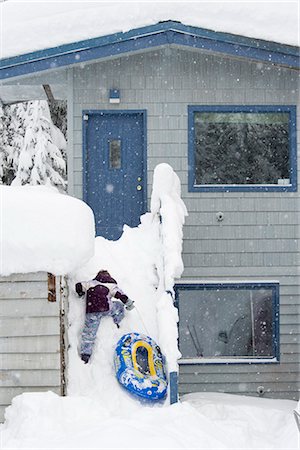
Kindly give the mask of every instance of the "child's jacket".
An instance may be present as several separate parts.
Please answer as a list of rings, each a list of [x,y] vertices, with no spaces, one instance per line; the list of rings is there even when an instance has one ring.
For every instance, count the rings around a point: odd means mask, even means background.
[[[109,310],[112,304],[112,297],[121,300],[125,305],[129,298],[119,289],[115,280],[108,274],[100,273],[92,280],[86,282],[76,283],[76,290],[77,294],[81,296],[86,293],[86,313],[104,312]]]

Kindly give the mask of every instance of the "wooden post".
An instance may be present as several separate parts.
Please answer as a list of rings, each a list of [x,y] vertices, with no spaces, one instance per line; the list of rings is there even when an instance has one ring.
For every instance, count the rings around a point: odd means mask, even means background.
[[[52,274],[48,273],[48,301],[51,302],[56,302],[56,277]]]

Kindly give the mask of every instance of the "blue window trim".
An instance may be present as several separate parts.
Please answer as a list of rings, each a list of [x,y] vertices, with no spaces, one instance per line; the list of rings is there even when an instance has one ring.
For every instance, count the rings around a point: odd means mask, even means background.
[[[280,323],[279,300],[279,288],[280,286],[278,282],[229,282],[213,283],[207,282],[209,283],[178,283],[174,285],[175,297],[175,305],[178,309],[180,298],[180,290],[201,290],[234,289],[268,289],[272,290],[272,323],[274,332],[273,339],[273,358],[267,361],[268,358],[257,358],[253,357],[249,362],[246,357],[242,363],[240,360],[244,357],[238,357],[239,360],[236,363],[232,357],[224,358],[224,362],[214,362],[214,357],[211,357],[211,361],[207,362],[207,357],[203,363],[200,358],[183,358],[187,360],[191,359],[190,364],[267,364],[278,364],[280,361]],[[179,322],[180,320],[180,314],[179,316]]]
[[[297,192],[297,163],[296,110],[296,105],[268,105],[264,106],[256,105],[220,105],[204,106],[190,105],[188,108],[188,165],[189,169],[188,176],[188,184],[189,192],[255,192],[259,191],[270,192]],[[230,113],[235,112],[279,112],[288,113],[290,118],[289,123],[289,134],[290,165],[289,169],[290,177],[290,185],[230,185],[194,185],[195,173],[194,142],[194,112],[226,112]]]
[[[131,30],[127,32],[121,32],[53,47],[0,60],[0,79],[5,79],[37,72],[84,63],[89,61],[159,46],[172,44],[206,50],[280,65],[292,68],[299,68],[300,64],[299,49],[298,47],[236,35],[189,26],[175,21],[167,21],[156,24]]]
[[[87,188],[88,184],[87,161],[88,156],[87,133],[88,120],[85,120],[84,117],[86,115],[90,116],[95,115],[123,115],[140,114],[143,118],[143,127],[144,131],[143,140],[143,178],[145,187],[142,192],[143,196],[142,198],[145,208],[147,204],[147,141],[147,110],[121,110],[82,110],[82,128],[83,150],[83,191],[83,200],[88,203],[88,193]]]

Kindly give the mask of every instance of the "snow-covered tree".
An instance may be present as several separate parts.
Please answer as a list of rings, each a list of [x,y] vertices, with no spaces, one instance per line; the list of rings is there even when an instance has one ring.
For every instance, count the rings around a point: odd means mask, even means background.
[[[8,107],[4,107],[1,124],[4,130],[0,144],[0,163],[3,169],[0,173],[0,177],[2,184],[24,185],[25,184],[44,184],[49,183],[56,186],[60,189],[66,189],[66,164],[65,159],[66,141],[61,131],[52,122],[47,101],[33,101],[28,103],[21,103]]]
[[[65,100],[54,100],[50,102],[48,101],[51,117],[53,123],[63,134],[66,139],[67,137],[67,101]]]
[[[4,114],[3,107],[0,103],[0,181],[0,185],[3,178],[4,172],[5,161],[4,144],[4,129],[5,131],[4,122]]]
[[[2,106],[0,112],[0,126],[1,130],[0,135],[0,184],[10,185],[15,176],[18,166],[19,156],[23,143],[25,133],[27,105],[26,103],[18,103],[20,104]]]

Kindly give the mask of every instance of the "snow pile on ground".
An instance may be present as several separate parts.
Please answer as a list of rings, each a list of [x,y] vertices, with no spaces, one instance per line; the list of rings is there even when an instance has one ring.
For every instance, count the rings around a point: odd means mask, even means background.
[[[187,213],[185,206],[180,196],[180,182],[172,167],[167,164],[160,164],[155,168],[151,204],[151,212],[142,216],[140,226],[133,228],[126,226],[119,241],[108,241],[101,237],[96,237],[95,255],[83,268],[72,275],[69,280],[70,292],[70,306],[69,317],[70,325],[69,338],[70,342],[69,361],[69,392],[75,395],[88,395],[99,399],[111,409],[120,409],[122,401],[126,405],[131,401],[125,393],[119,392],[112,365],[114,349],[118,341],[123,335],[135,331],[151,336],[160,346],[167,360],[167,372],[177,370],[177,360],[180,356],[177,343],[178,333],[177,327],[178,315],[171,296],[165,293],[165,276],[167,275],[168,288],[173,290],[174,278],[180,276],[183,270],[181,255],[182,245],[182,229],[184,218]],[[107,269],[117,281],[119,286],[135,303],[135,310],[127,312],[119,330],[113,325],[111,318],[103,318],[98,331],[98,337],[91,365],[84,366],[78,356],[78,350],[84,317],[84,301],[79,299],[74,291],[75,282],[93,279],[100,269]]]
[[[2,58],[41,49],[128,30],[168,20],[180,21],[185,24],[209,29],[294,45],[299,45],[299,19],[297,2],[289,2],[288,7],[286,2],[280,1],[249,2],[244,0],[211,2],[207,1],[187,2],[178,1],[157,3],[149,0],[142,0],[138,2],[107,2],[71,1],[51,2],[47,1],[32,2],[24,1],[8,1],[1,4],[2,20],[1,44]]]
[[[18,187],[0,186],[0,207],[1,215],[0,224],[1,228],[0,243],[1,252],[0,257],[0,274],[4,276],[14,273],[25,273],[37,271],[46,271],[58,275],[65,274],[73,271],[91,258],[94,252],[94,238],[95,234],[94,221],[92,210],[83,202],[77,199],[61,193],[55,188],[43,186],[26,186]]]
[[[131,407],[135,408],[136,400],[131,398],[117,383],[113,366],[113,357],[115,348],[118,341],[123,335],[133,331],[149,335],[157,342],[158,334],[156,315],[156,304],[160,294],[158,290],[159,280],[155,262],[161,259],[161,252],[156,225],[153,221],[153,216],[149,213],[141,217],[142,224],[136,228],[125,226],[123,234],[118,241],[110,241],[100,237],[96,237],[95,255],[82,269],[73,274],[69,279],[69,299],[70,303],[68,316],[70,325],[69,332],[69,359],[68,394],[73,395],[84,395],[96,399],[110,411],[120,411],[123,407],[125,414]],[[74,290],[75,282],[93,279],[100,269],[107,269],[117,281],[119,286],[135,303],[135,308],[130,312],[125,310],[125,316],[118,329],[110,317],[103,317],[100,325],[92,357],[89,364],[84,365],[78,355],[82,327],[84,321],[85,301],[77,296]]]
[[[100,403],[95,399],[88,397],[68,397],[62,398],[53,393],[27,393],[15,398],[12,406],[7,409],[7,422],[2,428],[2,449],[10,448],[51,449],[133,449],[174,449],[178,448],[201,449],[298,449],[298,434],[292,411],[297,403],[287,400],[271,400],[222,394],[205,393],[193,394],[183,397],[182,402],[162,408],[142,405],[135,399],[135,408],[117,410],[110,412],[106,404]]]

